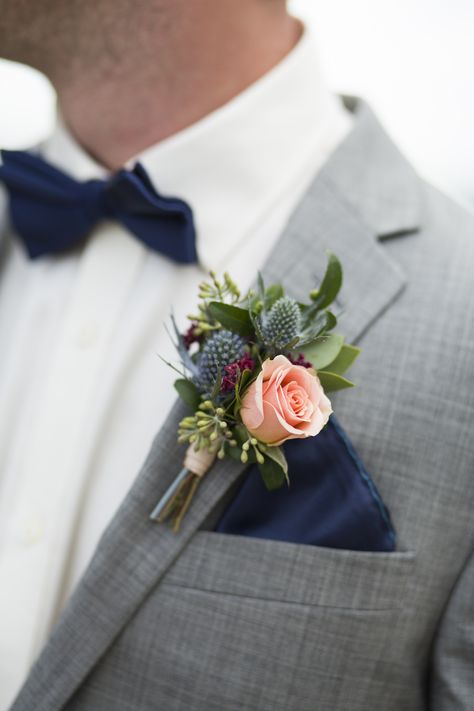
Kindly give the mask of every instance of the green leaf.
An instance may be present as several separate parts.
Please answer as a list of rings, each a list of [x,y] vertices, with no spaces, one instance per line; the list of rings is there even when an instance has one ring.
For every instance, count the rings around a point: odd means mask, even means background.
[[[253,375],[252,371],[246,368],[242,373],[239,379],[236,383],[235,388],[235,402],[234,413],[237,415],[240,410],[241,406],[241,400],[242,394],[245,390],[249,383],[252,379]]]
[[[222,378],[222,374],[218,371],[217,377],[212,390],[210,397],[211,400],[215,400],[219,394],[221,389]]]
[[[241,460],[241,447],[230,447],[227,442],[225,450],[229,457],[239,462],[243,466],[247,467],[252,464],[256,463],[256,459],[255,454],[252,448],[247,452],[248,458],[244,466]]]
[[[300,340],[299,336],[297,336],[287,343],[283,345],[282,349],[283,351],[290,350],[290,351],[294,349],[297,345]]]
[[[174,386],[177,391],[179,396],[183,401],[194,412],[197,410],[201,400],[200,394],[196,386],[190,380],[184,379],[179,379],[175,381]]]
[[[284,452],[280,446],[268,446],[265,452],[265,457],[269,457],[277,464],[278,464],[283,471],[286,478],[288,475],[288,466],[286,458]]]
[[[233,448],[238,450],[239,460],[240,458],[240,452],[241,446],[244,442],[248,440],[248,433],[246,427],[242,424],[237,424],[233,430],[233,437],[237,442],[239,446],[237,448]],[[249,455],[250,453],[252,450],[250,450]]]
[[[318,376],[320,380],[322,386],[325,392],[333,392],[348,388],[354,387],[354,383],[353,383],[340,375],[331,372],[325,371],[318,371]]]
[[[341,375],[349,369],[360,353],[360,349],[354,346],[348,344],[344,344],[341,349],[335,360],[326,366],[329,372]]]
[[[323,312],[316,315],[317,311],[316,306],[310,305],[304,315],[305,328],[301,335],[298,347],[301,348],[310,344],[319,336],[324,334],[333,329],[337,324],[337,318],[332,312],[328,311]]]
[[[274,490],[282,487],[288,479],[288,468],[285,456],[279,447],[268,447],[267,452],[266,450],[263,463],[258,465],[263,480],[265,485],[268,490]]]
[[[342,285],[343,275],[341,264],[335,254],[328,252],[328,263],[324,277],[319,288],[310,293],[311,298],[315,305],[320,309],[326,308],[334,301],[338,294]]]
[[[260,317],[252,312],[249,312],[249,315],[253,330],[254,333],[258,341],[264,342],[264,334],[262,333]]]
[[[281,284],[273,284],[268,287],[265,292],[264,305],[265,310],[269,311],[275,302],[279,299],[284,296],[284,290]]]
[[[239,389],[240,393],[241,393],[246,389],[250,382],[253,378],[253,373],[250,369],[246,369],[242,372],[240,380]]]
[[[247,310],[231,305],[218,302],[211,302],[208,306],[211,316],[219,322],[224,328],[244,337],[251,337],[253,334],[253,328],[249,313]]]
[[[335,360],[341,351],[344,341],[344,336],[336,334],[329,334],[319,337],[314,341],[303,349],[304,354],[307,360],[311,362],[313,366],[316,370],[323,369]]]
[[[241,463],[241,450],[238,446],[237,448],[236,446],[232,447],[227,444],[226,445],[226,452],[229,457]],[[249,454],[250,456],[250,451]]]
[[[244,302],[248,311],[254,314],[260,313],[263,307],[263,303],[258,293],[254,294],[250,294]]]

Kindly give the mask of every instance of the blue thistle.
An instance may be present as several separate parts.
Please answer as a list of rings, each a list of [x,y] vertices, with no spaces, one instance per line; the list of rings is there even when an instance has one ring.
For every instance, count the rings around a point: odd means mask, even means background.
[[[200,391],[207,394],[211,393],[215,385],[219,375],[223,376],[225,366],[238,360],[242,357],[245,341],[238,335],[226,330],[222,330],[214,333],[208,337],[199,354],[197,362],[198,373],[194,380]]]
[[[262,331],[266,344],[271,345],[279,350],[281,349],[299,335],[301,327],[301,314],[300,309],[296,301],[288,296],[283,296],[274,303],[269,312],[263,320],[262,327]]]

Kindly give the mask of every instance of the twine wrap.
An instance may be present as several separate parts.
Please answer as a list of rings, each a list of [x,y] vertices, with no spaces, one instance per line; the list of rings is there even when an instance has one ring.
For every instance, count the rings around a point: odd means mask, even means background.
[[[197,476],[202,478],[210,468],[215,460],[216,454],[215,452],[210,452],[206,449],[196,451],[192,443],[187,449],[184,460],[184,467]]]

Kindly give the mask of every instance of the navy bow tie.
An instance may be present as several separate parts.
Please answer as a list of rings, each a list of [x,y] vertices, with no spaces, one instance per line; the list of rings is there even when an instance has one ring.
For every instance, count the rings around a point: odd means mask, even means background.
[[[38,156],[27,152],[13,151],[1,151],[2,163],[0,167],[0,179],[9,191],[11,220],[14,228],[23,240],[30,258],[34,259],[46,254],[63,252],[75,246],[83,240],[101,219],[117,220],[146,245],[176,262],[184,264],[195,263],[197,258],[192,210],[182,199],[158,195],[144,169],[139,163],[132,171],[121,170],[106,180],[77,181]]]

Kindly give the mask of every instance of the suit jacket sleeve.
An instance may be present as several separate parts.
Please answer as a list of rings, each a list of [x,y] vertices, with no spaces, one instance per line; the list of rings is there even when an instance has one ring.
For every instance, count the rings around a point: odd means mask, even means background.
[[[434,645],[430,689],[432,711],[473,711],[474,707],[474,552],[464,568],[453,591],[440,624]]]

